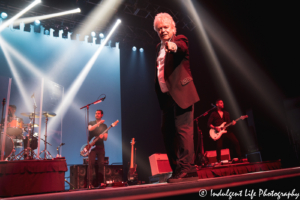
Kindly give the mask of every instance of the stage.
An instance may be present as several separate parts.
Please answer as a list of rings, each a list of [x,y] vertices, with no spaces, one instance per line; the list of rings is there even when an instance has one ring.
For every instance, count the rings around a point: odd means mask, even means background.
[[[234,175],[224,174],[219,177],[216,176],[207,178],[201,176],[203,169],[198,171],[199,179],[198,181],[183,182],[177,183],[157,183],[118,187],[107,187],[103,189],[99,189],[85,190],[87,189],[65,191],[65,192],[41,194],[13,197],[8,199],[121,199],[145,199],[168,198],[172,198],[176,196],[192,198],[199,198],[199,195],[207,195],[208,198],[211,195],[219,195],[226,196],[227,200],[230,194],[249,196],[251,190],[251,195],[257,197],[267,195],[266,190],[273,190],[276,192],[292,192],[297,193],[295,181],[300,181],[300,167],[281,169],[270,169],[273,168],[280,167],[280,163],[278,160],[274,162],[267,162],[268,166],[273,166],[268,169],[264,168],[266,163],[244,164],[239,164],[227,166],[228,169],[233,169],[233,171],[239,171],[242,173]],[[243,173],[241,171],[236,169],[243,167],[250,169],[261,169],[251,172]],[[220,170],[222,167],[224,171],[226,166],[210,168],[213,170]],[[263,189],[265,193],[261,193]],[[209,169],[205,169],[206,172]]]

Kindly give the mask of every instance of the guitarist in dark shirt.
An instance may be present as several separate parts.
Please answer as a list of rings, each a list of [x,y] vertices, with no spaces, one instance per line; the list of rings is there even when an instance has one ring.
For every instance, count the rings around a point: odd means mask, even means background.
[[[231,122],[229,112],[225,111],[224,110],[224,104],[222,100],[220,99],[219,99],[216,101],[217,111],[212,112],[208,120],[208,124],[209,128],[215,129],[218,132],[222,130],[217,126],[220,126],[223,122],[227,122],[225,123],[228,124]],[[223,143],[223,139],[226,138],[230,140],[233,144],[238,157],[240,162],[242,159],[241,152],[239,142],[233,133],[229,130],[228,131],[228,132],[224,134],[216,141],[217,150],[217,161],[220,162],[221,162],[221,151]],[[235,125],[236,123],[237,122],[233,121],[232,125]]]
[[[95,144],[97,146],[92,150],[91,151],[89,156],[90,178],[90,183],[94,183],[92,182],[93,174],[93,169],[95,169],[95,165],[96,157],[97,155],[98,173],[98,180],[100,184],[103,184],[104,174],[103,175],[105,152],[104,145],[103,141],[106,141],[107,139],[108,134],[106,133],[105,132],[102,136],[101,133],[107,129],[107,125],[102,123],[106,120],[102,120],[103,115],[103,111],[101,110],[97,110],[95,114],[95,116],[96,120],[94,121],[89,122],[88,126],[89,134],[89,140],[90,142],[93,137],[98,137],[100,135],[100,138]],[[91,186],[93,189],[93,184]]]

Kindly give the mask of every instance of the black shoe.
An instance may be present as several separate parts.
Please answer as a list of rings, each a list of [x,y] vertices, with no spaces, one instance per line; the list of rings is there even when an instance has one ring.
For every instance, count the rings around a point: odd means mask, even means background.
[[[169,179],[175,179],[178,173],[174,172],[173,172],[171,176],[167,179],[167,182],[169,182]]]
[[[172,177],[166,181],[169,183],[173,183],[180,182],[189,181],[193,181],[198,180],[198,176],[197,172],[193,172],[187,173],[188,172],[183,172],[178,174],[174,177]]]

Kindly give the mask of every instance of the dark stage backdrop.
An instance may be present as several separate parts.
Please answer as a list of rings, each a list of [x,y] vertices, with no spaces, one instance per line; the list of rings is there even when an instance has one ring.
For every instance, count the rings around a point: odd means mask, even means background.
[[[59,37],[47,36],[43,34],[23,31],[18,29],[6,28],[0,35],[3,41],[0,48],[1,76],[13,78],[11,100],[10,104],[15,104],[17,107],[16,115],[27,120],[26,117],[21,116],[20,113],[27,112],[32,112],[33,108],[31,107],[32,101],[31,96],[34,91],[38,100],[40,96],[40,86],[42,78],[45,78],[45,83],[53,83],[49,89],[49,84],[45,84],[44,91],[44,100],[43,111],[53,112],[59,114],[55,117],[49,118],[48,125],[48,142],[53,144],[46,147],[55,158],[56,154],[56,149],[59,144],[55,143],[56,138],[63,139],[58,141],[65,143],[60,154],[66,158],[68,164],[82,164],[83,160],[79,153],[82,146],[87,142],[85,118],[85,110],[80,110],[80,108],[89,103],[96,101],[100,94],[105,94],[106,98],[103,102],[90,106],[90,112],[89,117],[90,121],[95,120],[94,114],[97,109],[101,109],[105,112],[103,118],[108,126],[118,119],[120,121],[117,126],[109,130],[109,134],[108,139],[105,143],[105,151],[110,163],[122,163],[122,130],[120,84],[120,52],[118,46],[114,48],[105,46],[86,77],[82,82],[77,85],[78,91],[74,98],[69,99],[68,98],[68,92],[74,82],[79,76],[85,66],[100,46],[82,41],[76,41]],[[18,74],[18,78],[13,75],[13,70],[3,52],[7,52],[15,69]],[[68,99],[67,104],[58,110],[58,105],[60,105],[61,99]],[[41,126],[45,128],[45,119],[43,117]],[[44,128],[41,132],[41,137],[44,138]],[[39,100],[37,103],[39,113],[40,108]],[[61,113],[64,108],[66,110],[65,114]],[[16,84],[18,79],[21,84]]]

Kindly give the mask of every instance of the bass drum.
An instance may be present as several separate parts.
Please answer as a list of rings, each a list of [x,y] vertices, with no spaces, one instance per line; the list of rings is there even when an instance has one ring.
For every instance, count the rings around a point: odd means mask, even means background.
[[[5,160],[7,158],[12,154],[13,150],[13,142],[12,138],[7,135],[6,134],[5,141],[4,157]],[[1,154],[2,146],[2,135],[1,133],[0,142],[0,152]]]
[[[17,118],[17,117],[12,120],[12,121],[7,124],[7,134],[11,136],[20,136],[22,134],[23,130],[22,131],[23,125],[23,119],[21,118]]]

